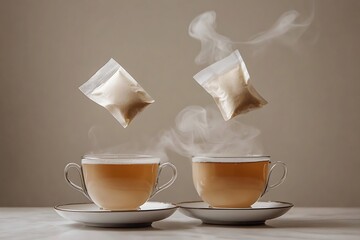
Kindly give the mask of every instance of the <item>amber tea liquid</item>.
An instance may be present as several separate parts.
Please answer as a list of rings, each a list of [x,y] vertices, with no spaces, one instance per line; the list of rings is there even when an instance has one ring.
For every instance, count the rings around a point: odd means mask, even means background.
[[[264,192],[267,181],[269,161],[260,161],[258,162],[193,162],[192,164],[194,185],[200,197],[212,207],[239,208],[249,207],[258,200],[263,192]]]
[[[94,203],[106,209],[110,209],[114,210],[119,209],[123,210],[128,209],[135,209],[147,201],[151,194],[156,183],[158,172],[159,164],[155,163],[151,164],[144,164],[140,163],[134,164],[86,164],[82,164],[84,174],[84,178],[88,192]]]

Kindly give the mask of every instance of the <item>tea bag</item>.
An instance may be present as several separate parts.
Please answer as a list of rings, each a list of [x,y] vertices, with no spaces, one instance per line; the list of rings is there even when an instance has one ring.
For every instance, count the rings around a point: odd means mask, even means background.
[[[152,98],[137,82],[124,68],[113,59],[111,59],[99,70],[85,83],[81,86],[79,88],[85,95],[98,104],[106,108],[125,129],[138,113],[142,111],[145,107],[154,102]]]
[[[245,113],[254,109],[259,108],[268,103],[255,89],[250,82],[250,77],[244,62],[238,50],[236,50],[228,56],[204,69],[195,75],[194,78],[214,99],[223,117],[227,121],[241,113]]]

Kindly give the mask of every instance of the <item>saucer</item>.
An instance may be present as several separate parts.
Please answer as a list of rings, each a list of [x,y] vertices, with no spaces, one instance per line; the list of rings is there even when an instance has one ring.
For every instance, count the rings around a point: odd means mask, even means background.
[[[146,202],[137,210],[112,211],[99,209],[99,207],[92,203],[68,204],[55,206],[54,209],[58,214],[66,219],[81,223],[89,226],[104,227],[146,227],[151,226],[152,222],[164,219],[170,216],[175,212],[177,208],[174,204],[158,202]]]
[[[257,202],[253,204],[250,208],[214,208],[210,207],[207,203],[199,201],[194,202],[186,202],[178,203],[177,206],[181,208],[179,208],[180,212],[187,216],[194,218],[199,219],[204,223],[209,224],[232,225],[255,225],[264,224],[266,220],[273,219],[278,217],[284,214],[293,207],[293,204],[285,202],[274,201],[264,202]]]

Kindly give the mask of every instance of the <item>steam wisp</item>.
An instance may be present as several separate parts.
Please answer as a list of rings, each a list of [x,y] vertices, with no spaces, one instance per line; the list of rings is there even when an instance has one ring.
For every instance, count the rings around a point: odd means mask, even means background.
[[[209,107],[205,108],[198,106],[189,106],[182,110],[177,116],[175,122],[175,127],[170,130],[163,133],[159,145],[176,152],[181,155],[186,157],[197,156],[236,156],[259,155],[264,154],[259,139],[260,131],[253,127],[246,125],[235,119],[225,122],[220,113],[216,107]]]
[[[210,64],[219,60],[230,54],[234,49],[236,45],[245,45],[254,46],[253,51],[254,50],[261,45],[267,44],[273,41],[277,40],[285,45],[294,46],[311,24],[314,18],[314,6],[311,15],[302,21],[297,21],[300,14],[297,10],[292,10],[288,11],[281,15],[277,21],[269,29],[259,33],[250,38],[248,41],[233,41],[226,37],[216,32],[216,11],[211,11],[205,12],[193,19],[189,26],[188,32],[190,36],[200,41],[201,43],[201,50],[195,59],[195,63],[200,65],[203,64]]]
[[[210,11],[202,14],[196,17],[190,24],[188,31],[189,35],[194,38],[201,42],[201,50],[195,60],[196,64],[202,64],[211,63],[215,61],[219,60],[230,54],[233,50],[232,46],[233,42],[228,38],[216,32],[216,11]]]

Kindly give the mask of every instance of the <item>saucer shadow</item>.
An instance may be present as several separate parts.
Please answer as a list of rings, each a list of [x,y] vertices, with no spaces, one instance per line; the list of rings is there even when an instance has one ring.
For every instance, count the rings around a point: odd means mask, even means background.
[[[355,221],[345,220],[317,220],[295,219],[283,219],[285,220],[266,221],[265,223],[256,225],[227,225],[215,224],[203,223],[195,227],[208,228],[226,228],[261,229],[274,229],[278,228],[279,229],[284,228],[282,229],[301,228],[309,228],[307,229],[314,228],[318,229],[325,228],[357,228],[359,224]]]
[[[108,232],[117,231],[151,231],[156,230],[158,229],[154,229],[150,224],[150,226],[140,227],[136,226],[132,227],[105,227],[91,226],[79,223],[69,223],[65,225],[64,226],[71,229],[83,231],[94,231],[92,230]]]
[[[264,229],[273,228],[275,227],[265,224],[267,223],[255,224],[218,224],[206,223],[203,223],[197,227],[208,228],[223,228],[221,229],[228,228],[239,228]]]
[[[174,231],[181,230],[190,229],[198,226],[198,225],[202,223],[199,221],[185,221],[187,222],[181,221],[168,220],[166,221],[162,221],[154,222],[152,225],[153,228],[159,230],[176,230]]]
[[[174,230],[182,230],[192,228],[196,225],[190,222],[167,221],[159,221],[157,222],[153,222],[151,225],[147,226],[127,226],[123,227],[123,226],[119,227],[115,226],[106,227],[98,226],[91,226],[79,223],[71,223],[64,225],[66,227],[82,231],[93,231],[93,230],[106,232],[107,231],[125,231],[129,232],[134,231],[138,232],[139,231],[160,231],[165,230],[169,231]]]

